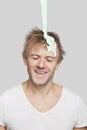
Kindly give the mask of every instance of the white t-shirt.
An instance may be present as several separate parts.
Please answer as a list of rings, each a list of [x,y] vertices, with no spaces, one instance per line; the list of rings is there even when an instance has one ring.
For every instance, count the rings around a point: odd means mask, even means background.
[[[65,88],[63,88],[62,96],[61,97],[57,104],[52,109],[47,112],[42,113],[37,110],[37,109],[33,107],[25,95],[23,89],[21,85],[14,87],[9,90],[8,90],[3,94],[0,97],[0,125],[5,126],[7,126],[7,130],[71,130],[75,127],[82,127],[87,126],[87,110],[83,102],[80,97],[75,94],[72,93],[72,92]]]

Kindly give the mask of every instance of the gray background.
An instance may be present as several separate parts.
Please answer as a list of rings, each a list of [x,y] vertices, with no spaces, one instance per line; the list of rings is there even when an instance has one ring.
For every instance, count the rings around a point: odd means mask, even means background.
[[[73,91],[81,96],[86,104],[87,104],[87,73],[87,57],[86,59],[87,53],[87,12],[87,1],[85,0],[48,0],[48,30],[57,32],[60,36],[61,42],[66,52],[65,58],[56,73],[54,79],[57,82],[67,87]],[[26,68],[23,63],[21,54],[23,46],[25,36],[29,30],[30,31],[33,27],[38,27],[42,28],[41,13],[40,0],[0,0],[0,93],[13,86],[17,85],[26,80],[28,76],[26,70]]]

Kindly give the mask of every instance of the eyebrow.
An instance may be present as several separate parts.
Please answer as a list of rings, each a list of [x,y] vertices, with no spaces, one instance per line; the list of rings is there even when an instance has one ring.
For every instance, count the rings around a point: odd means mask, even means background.
[[[41,57],[37,54],[32,54],[29,56],[36,56]]]
[[[46,58],[56,59],[55,58],[57,57],[51,56],[46,56]]]
[[[51,56],[47,56],[44,58],[48,58],[55,59],[57,57]],[[36,56],[40,57],[40,55],[36,54],[32,54],[29,56],[33,57],[31,56]]]

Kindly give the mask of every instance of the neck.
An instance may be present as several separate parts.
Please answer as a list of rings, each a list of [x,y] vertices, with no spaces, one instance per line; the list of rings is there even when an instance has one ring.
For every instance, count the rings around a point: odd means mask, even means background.
[[[52,82],[47,83],[49,84],[43,85],[35,85],[29,80],[28,80],[24,83],[23,84],[24,88],[26,88],[26,90],[29,94],[34,95],[39,95],[43,96],[52,95],[52,94],[54,90],[54,83]]]

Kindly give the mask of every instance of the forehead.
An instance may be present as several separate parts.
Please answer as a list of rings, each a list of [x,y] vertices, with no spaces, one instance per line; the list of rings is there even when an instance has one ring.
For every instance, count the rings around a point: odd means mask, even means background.
[[[44,56],[52,56],[53,58],[54,54],[52,52],[48,52],[47,48],[45,43],[32,43],[34,44],[31,43],[28,48],[28,52],[29,56],[31,54],[36,54]],[[58,46],[56,49],[56,56],[59,56]]]

